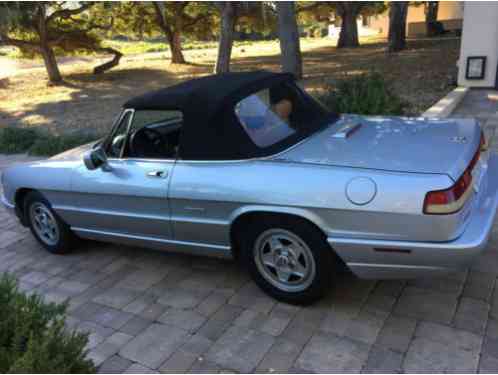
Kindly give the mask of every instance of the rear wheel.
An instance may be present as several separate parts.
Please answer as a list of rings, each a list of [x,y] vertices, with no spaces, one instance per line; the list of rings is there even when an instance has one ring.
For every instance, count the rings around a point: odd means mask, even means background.
[[[32,233],[41,245],[51,253],[61,254],[66,253],[71,249],[74,239],[74,235],[68,226],[57,215],[53,210],[49,202],[38,192],[31,192],[25,197],[24,213]]]
[[[249,226],[249,230],[242,240],[242,256],[249,269],[254,281],[266,292],[275,298],[285,302],[296,304],[309,304],[319,299],[329,290],[335,267],[334,256],[322,233],[307,221],[285,217],[281,218],[274,217],[257,223],[253,221]]]

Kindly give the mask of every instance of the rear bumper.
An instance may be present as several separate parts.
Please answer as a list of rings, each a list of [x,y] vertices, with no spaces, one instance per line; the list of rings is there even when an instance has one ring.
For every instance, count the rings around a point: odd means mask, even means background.
[[[493,155],[488,159],[487,175],[483,178],[479,191],[475,196],[469,220],[465,231],[455,240],[448,242],[418,242],[341,238],[327,238],[330,244],[355,275],[362,278],[386,279],[391,278],[409,278],[433,275],[466,267],[484,250],[490,235],[497,209],[498,171],[498,155]]]

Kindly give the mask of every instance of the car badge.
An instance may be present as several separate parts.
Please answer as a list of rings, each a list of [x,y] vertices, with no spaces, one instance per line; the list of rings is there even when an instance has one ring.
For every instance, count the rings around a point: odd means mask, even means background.
[[[451,140],[453,142],[463,144],[467,143],[467,138],[464,136],[454,136],[456,137],[452,137]]]

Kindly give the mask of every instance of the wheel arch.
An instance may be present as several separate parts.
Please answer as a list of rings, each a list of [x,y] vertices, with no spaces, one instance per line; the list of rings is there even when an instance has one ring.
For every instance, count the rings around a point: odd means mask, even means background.
[[[254,206],[250,207],[244,207],[236,211],[231,215],[229,233],[232,252],[235,259],[239,259],[240,251],[240,239],[237,235],[244,225],[248,225],[252,221],[257,219],[260,220],[266,217],[284,217],[296,220],[303,220],[315,227],[323,236],[325,241],[327,240],[326,226],[320,217],[313,213],[307,210],[299,208],[260,206]],[[329,246],[331,251],[338,259],[343,267],[347,268],[346,264],[343,261],[337,254],[333,248]]]
[[[18,217],[20,221],[23,226],[28,226],[27,218],[25,217],[24,206],[25,199],[27,195],[31,192],[35,191],[35,189],[29,188],[18,188],[15,193],[14,198],[16,214]]]

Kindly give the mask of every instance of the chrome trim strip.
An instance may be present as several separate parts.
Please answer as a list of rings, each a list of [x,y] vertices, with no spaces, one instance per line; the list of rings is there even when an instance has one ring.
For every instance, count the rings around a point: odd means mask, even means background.
[[[454,249],[458,249],[459,247],[468,247],[464,245],[460,246],[457,240],[446,242],[420,242],[406,241],[384,240],[365,239],[343,238],[336,237],[332,238],[328,237],[327,241],[331,246],[339,244],[354,245],[363,246],[371,248],[377,247],[409,249],[425,249],[429,248],[434,249],[441,249],[448,250],[449,248]]]
[[[392,264],[386,264],[368,263],[364,263],[348,262],[347,265],[353,267],[375,267],[379,268],[398,269],[406,269],[429,270],[443,270],[447,268],[443,267],[427,266],[414,265]]]
[[[148,215],[141,215],[135,214],[131,212],[123,212],[103,210],[96,209],[78,208],[70,206],[63,206],[57,205],[52,208],[57,211],[58,210],[62,211],[79,212],[89,214],[106,215],[110,216],[125,217],[141,218],[147,220],[154,220],[165,221],[170,222],[170,216]]]
[[[169,222],[191,223],[211,225],[221,225],[225,226],[230,225],[230,221],[220,220],[211,220],[191,218],[173,216],[175,217],[152,215],[141,215],[130,212],[122,212],[112,211],[97,209],[77,208],[72,206],[65,206],[57,205],[52,208],[57,211],[78,212],[88,214],[104,215],[120,217],[125,217],[140,218],[146,220],[155,220]]]
[[[208,219],[210,220],[202,219],[191,218],[179,217],[173,216],[171,219],[172,222],[187,223],[203,224],[212,225],[220,225],[227,226],[231,224],[229,221],[222,220]]]
[[[163,239],[152,237],[141,236],[121,233],[89,229],[77,227],[71,227],[72,230],[76,232],[81,232],[109,236],[140,240],[160,243],[176,245],[183,246],[191,246],[199,247],[215,249],[224,251],[228,252],[231,250],[230,246],[208,244],[204,243],[199,243],[183,241],[171,240]]]

